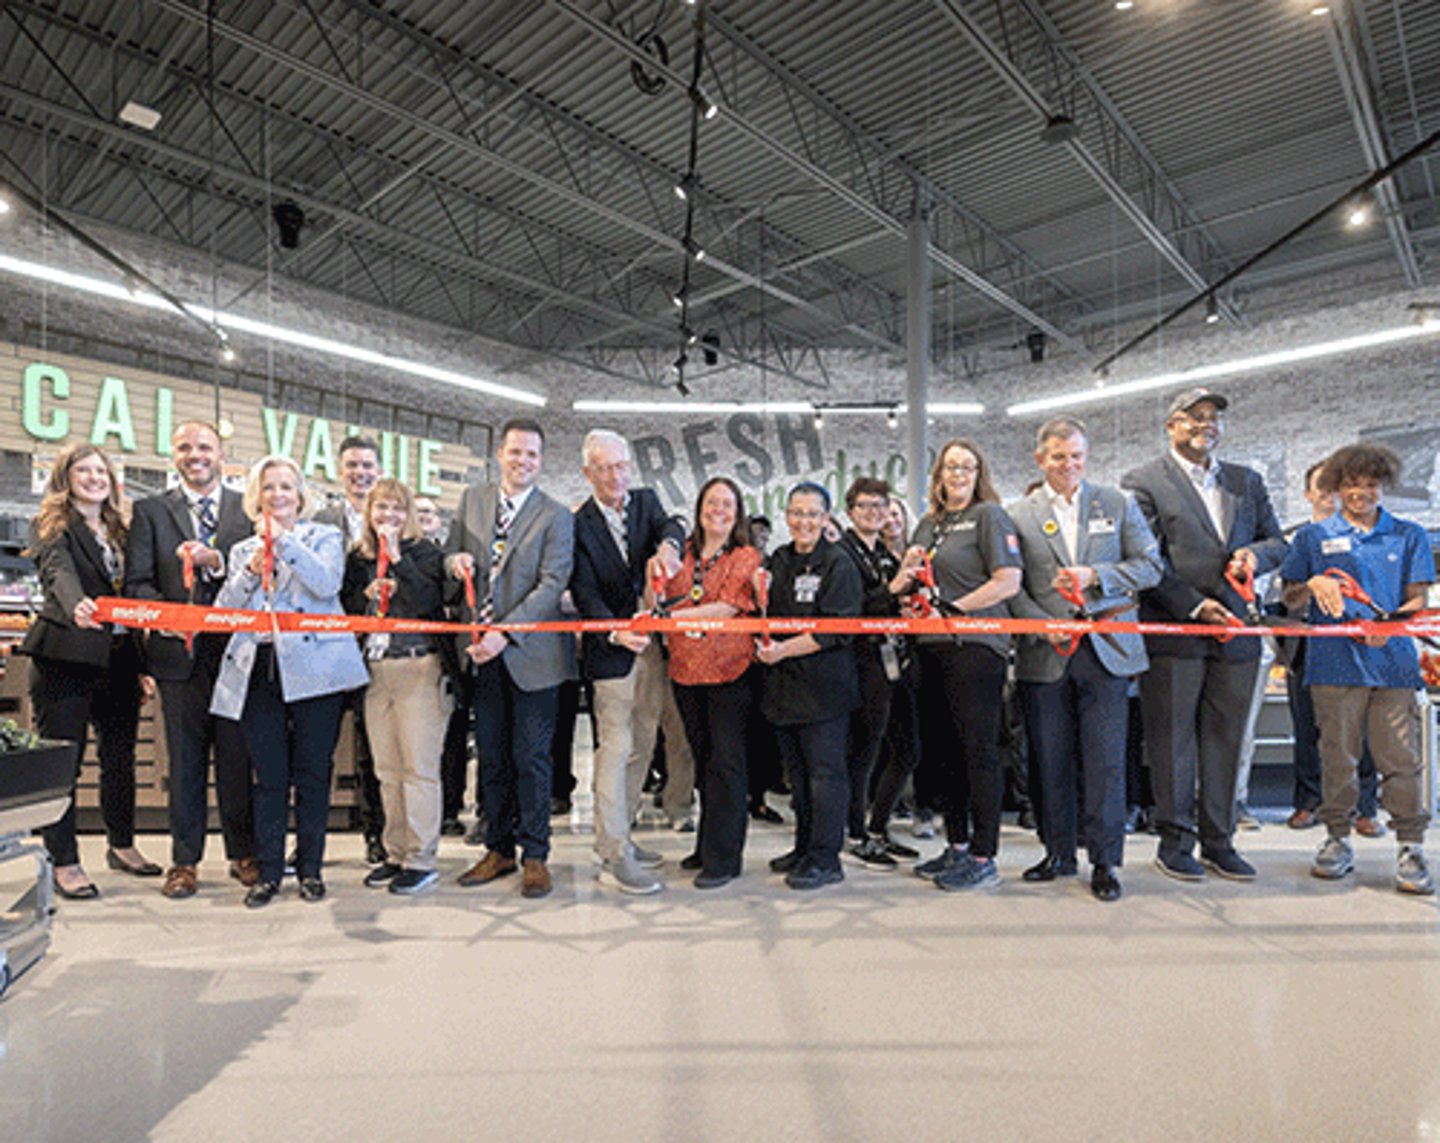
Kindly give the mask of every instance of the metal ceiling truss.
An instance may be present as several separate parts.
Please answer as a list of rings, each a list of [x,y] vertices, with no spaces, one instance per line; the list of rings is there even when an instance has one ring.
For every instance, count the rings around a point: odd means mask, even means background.
[[[804,117],[804,131],[793,146],[756,125],[739,110],[749,98],[748,91],[737,91],[738,78],[710,64],[706,71],[718,96],[716,121],[728,125],[891,234],[903,238],[917,187],[907,174],[890,165],[872,163],[842,177],[831,168],[810,158],[810,154],[838,164],[856,154],[857,132],[843,128],[834,115]],[[1045,316],[1039,314],[951,253],[932,246],[932,259],[950,273],[965,280],[972,288],[1066,346],[1083,352],[1083,345]],[[650,56],[619,29],[590,13],[572,0],[547,0],[548,4],[654,74],[663,76],[683,94],[688,83],[680,74]],[[768,91],[782,83],[782,69],[775,63],[760,82]],[[786,93],[793,95],[803,89],[786,85]],[[987,237],[999,237],[993,230]]]
[[[1331,8],[1325,23],[1326,38],[1367,167],[1372,172],[1387,166],[1391,158],[1390,137],[1378,111],[1376,95],[1381,87],[1370,30],[1361,5],[1341,1]],[[1423,278],[1395,182],[1388,180],[1375,186],[1374,196],[1407,285],[1412,288],[1423,286]]]
[[[634,374],[616,373],[617,350],[590,352],[584,347],[619,320],[648,330],[651,340],[674,337],[673,324],[646,315],[668,310],[668,284],[658,276],[620,282],[619,259],[609,251],[594,249],[579,238],[530,219],[517,210],[477,197],[427,175],[414,175],[412,193],[435,199],[449,221],[458,247],[442,245],[400,227],[408,202],[396,203],[390,217],[362,213],[260,176],[233,131],[226,136],[247,169],[214,164],[214,178],[266,201],[271,193],[288,198],[335,223],[324,233],[348,241],[382,305],[396,301],[364,263],[365,255],[355,246],[357,231],[370,244],[369,254],[408,259],[416,270],[431,271],[452,312],[426,311],[423,316],[458,322],[471,329],[483,324],[473,304],[467,312],[455,300],[455,292],[472,295],[477,287],[495,294],[486,314],[502,308],[511,343],[635,381]],[[107,157],[124,166],[143,186],[145,177],[166,178],[192,197],[184,213],[193,225],[186,230],[155,200],[176,239],[191,246],[203,246],[201,234],[213,209],[209,159],[117,125],[91,111],[82,112],[10,86],[0,84],[0,93],[46,115],[101,134],[105,144],[90,148],[87,168]],[[369,166],[344,178],[345,188],[362,200],[357,180],[394,187],[405,180],[406,168],[382,154],[342,140],[315,125],[265,106],[261,100],[216,85],[216,98],[240,101],[249,112],[270,115],[287,129],[307,136],[305,146],[344,147],[351,157]],[[524,241],[547,276],[542,281],[480,257],[472,237],[455,220],[460,209],[472,217],[479,211],[504,216],[502,232],[487,235],[486,247],[498,245],[512,230],[525,229]],[[142,148],[162,159],[200,170],[204,177],[195,182],[108,153],[112,145]],[[588,261],[590,281],[618,283],[604,302],[556,286],[575,274],[570,266]],[[260,203],[225,194],[226,203],[248,209],[253,234],[263,243],[270,227]],[[323,267],[328,262],[317,254],[318,241],[311,241],[287,270],[313,282],[316,275],[298,272],[304,257]],[[654,385],[662,371],[650,364],[650,354],[636,353],[646,364],[639,379]],[[198,83],[200,77],[170,64],[176,82]],[[56,185],[72,187],[81,200],[91,189],[68,178]],[[449,286],[439,271],[458,268],[464,279]],[[121,48],[143,66],[156,66],[144,53]],[[523,294],[494,288],[494,280],[505,282]],[[730,353],[743,363],[759,364],[743,353]],[[92,110],[96,105],[77,90],[76,94]],[[375,197],[358,204],[373,211]],[[794,338],[782,325],[776,333]],[[815,377],[796,377],[813,386]],[[210,111],[224,118],[221,107]]]
[[[967,0],[931,0],[938,9],[1043,124],[1066,116],[1076,124],[1081,134],[1062,144],[1152,245],[1198,293],[1232,269],[1234,262],[1192,207],[1044,11],[1039,0],[1016,0],[993,4],[1000,21],[1000,40],[991,37]],[[1230,299],[1217,299],[1221,314],[1234,324],[1242,324],[1241,314]]]
[[[490,124],[470,136],[390,101],[365,88],[338,77],[239,28],[216,21],[216,34],[264,58],[400,123],[416,133],[448,143],[453,152],[475,158],[575,208],[649,240],[658,247],[677,253],[682,249],[674,234],[605,204],[607,184],[625,172],[614,163],[597,162],[598,154],[587,154],[588,144],[604,139],[606,156],[626,155],[633,171],[639,156],[539,100],[527,101],[517,123],[525,127],[537,120],[536,137],[545,138],[568,158],[567,182],[559,182],[505,156],[483,140],[498,129]],[[831,314],[767,281],[763,285],[765,292],[813,316],[828,328],[835,320]],[[659,211],[668,198],[673,181],[668,171],[656,167],[646,197]],[[204,23],[204,14],[177,0],[147,0],[153,5],[189,22]],[[740,268],[716,258],[707,260],[707,266],[745,282],[762,284]],[[863,339],[889,348],[890,340],[869,330],[846,326]],[[801,342],[800,335],[781,329]],[[511,95],[509,80],[503,97]]]

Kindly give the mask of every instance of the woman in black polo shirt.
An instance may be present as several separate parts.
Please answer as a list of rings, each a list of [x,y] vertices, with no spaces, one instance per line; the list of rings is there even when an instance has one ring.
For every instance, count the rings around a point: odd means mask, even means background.
[[[921,635],[916,640],[921,666],[922,766],[929,767],[943,798],[948,845],[937,858],[916,866],[916,871],[947,891],[995,885],[1003,786],[998,739],[1010,636],[1002,634]],[[921,521],[892,586],[899,592],[913,586],[915,573],[929,555],[939,600],[971,617],[1006,617],[1009,613],[1006,601],[1020,590],[1022,571],[1018,535],[993,486],[985,459],[973,442],[953,439],[940,450],[930,478],[928,511]]]
[[[796,815],[795,849],[771,861],[773,871],[783,873],[792,889],[812,889],[843,880],[839,857],[845,835],[849,793],[846,760],[849,714],[860,704],[851,636],[804,633],[760,641],[756,658],[765,666],[762,711],[775,728],[778,745],[789,776]],[[830,497],[824,487],[807,481],[792,488],[787,501],[786,520],[792,539],[768,558],[770,617],[846,617],[860,614],[863,584],[852,560],[822,536],[823,522],[830,509]]]

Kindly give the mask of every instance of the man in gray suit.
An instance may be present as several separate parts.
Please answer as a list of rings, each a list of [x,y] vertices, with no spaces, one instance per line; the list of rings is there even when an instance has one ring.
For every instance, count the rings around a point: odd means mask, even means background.
[[[369,492],[380,475],[379,446],[373,438],[366,436],[348,436],[340,442],[338,458],[345,498],[314,513],[313,520],[340,528],[346,553],[361,535],[364,524],[364,505]],[[383,842],[384,814],[379,785],[364,723],[364,687],[347,695],[346,706],[353,716],[354,765],[359,793],[358,822],[366,841],[367,861],[374,866],[387,860]]]
[[[1022,875],[1026,882],[1046,882],[1077,873],[1076,844],[1082,835],[1092,867],[1091,891],[1101,901],[1115,901],[1123,894],[1116,871],[1123,862],[1126,742],[1129,678],[1147,669],[1147,659],[1140,635],[1087,635],[1067,658],[1049,638],[1028,635],[1019,639],[1016,668],[1028,736],[1039,781],[1040,832],[1046,848],[1045,858]],[[1035,458],[1045,479],[1034,492],[1007,507],[1019,535],[1024,563],[1023,590],[1010,601],[1013,614],[1025,618],[1073,617],[1078,609],[1062,592],[1083,597],[1085,615],[1134,619],[1133,593],[1159,583],[1161,566],[1158,546],[1137,505],[1118,490],[1085,481],[1089,437],[1081,421],[1063,416],[1050,419],[1038,431]],[[1077,780],[1083,777],[1083,813],[1077,814]]]
[[[1208,869],[1231,880],[1253,881],[1256,871],[1233,847],[1240,747],[1260,654],[1260,638],[1221,639],[1164,635],[1145,637],[1151,668],[1140,684],[1145,750],[1156,798],[1156,817],[1161,836],[1156,862],[1163,873],[1181,880],[1200,880]],[[1245,610],[1244,602],[1224,577],[1245,570],[1256,577],[1279,566],[1287,547],[1261,476],[1248,468],[1219,461],[1215,455],[1223,436],[1227,398],[1199,386],[1178,394],[1170,403],[1165,426],[1171,446],[1164,455],[1126,474],[1121,486],[1132,492],[1160,544],[1163,563],[1161,582],[1141,595],[1141,620],[1232,625]],[[1201,862],[1192,852],[1198,836]]]
[[[461,637],[461,648],[470,663],[474,689],[475,734],[486,823],[486,856],[459,878],[462,885],[481,885],[516,870],[515,850],[518,844],[523,862],[522,895],[545,897],[553,888],[547,865],[550,843],[551,742],[557,714],[559,685],[574,674],[574,641],[570,634],[488,631],[472,643]],[[572,575],[574,518],[566,508],[535,487],[543,454],[543,430],[533,419],[514,419],[502,426],[498,454],[500,483],[476,483],[464,492],[446,544],[448,571],[458,578],[473,577],[478,623],[515,623],[561,620],[560,601]]]

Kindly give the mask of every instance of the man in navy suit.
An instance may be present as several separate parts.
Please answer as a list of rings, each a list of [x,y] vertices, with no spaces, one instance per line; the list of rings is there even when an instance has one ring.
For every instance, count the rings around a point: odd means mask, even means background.
[[[600,882],[636,895],[660,890],[662,881],[650,870],[660,862],[660,855],[634,846],[629,827],[636,812],[664,704],[670,698],[667,669],[658,641],[634,632],[583,635],[581,653],[582,675],[592,680],[599,736],[594,758],[595,848],[601,860]],[[583,618],[627,618],[635,614],[644,591],[647,561],[659,554],[671,576],[680,570],[683,530],[680,520],[668,517],[652,489],[630,489],[631,457],[628,441],[617,433],[598,429],[587,434],[582,447],[584,473],[594,492],[575,514],[575,562],[570,587],[577,610]]]
[[[1183,880],[1201,880],[1206,868],[1231,880],[1252,881],[1256,870],[1234,850],[1236,787],[1244,725],[1260,657],[1260,641],[1256,636],[1222,641],[1206,637],[1146,636],[1151,669],[1141,682],[1145,753],[1151,772],[1160,837],[1157,864],[1165,874]],[[1233,624],[1245,603],[1226,581],[1226,570],[1258,576],[1279,566],[1287,547],[1261,476],[1251,469],[1218,461],[1215,454],[1223,437],[1226,397],[1199,386],[1178,394],[1170,403],[1165,426],[1171,447],[1163,456],[1124,475],[1122,487],[1132,492],[1161,547],[1163,566],[1161,582],[1141,595],[1141,621]],[[1192,853],[1198,836],[1201,861]]]
[[[161,890],[169,898],[194,896],[207,827],[207,781],[212,748],[214,753],[216,797],[231,876],[249,886],[259,877],[254,855],[249,758],[238,722],[212,717],[209,706],[227,635],[199,634],[189,644],[180,636],[156,630],[145,638],[146,671],[157,681],[163,709],[169,766],[169,817],[173,859]],[[254,532],[239,493],[222,487],[223,446],[213,425],[189,420],[175,429],[172,439],[173,462],[181,481],[177,488],[136,502],[126,545],[126,590],[131,597],[211,604],[224,580],[230,547]],[[183,562],[188,552],[194,567],[193,592],[184,585]]]
[[[1039,782],[1038,798],[1046,857],[1022,874],[1026,882],[1045,882],[1077,873],[1076,844],[1083,839],[1092,866],[1091,891],[1100,901],[1117,901],[1123,892],[1116,872],[1123,862],[1126,742],[1129,680],[1148,666],[1142,637],[1136,634],[1088,635],[1068,658],[1042,636],[1023,636],[1018,642],[1016,673]],[[1032,493],[1007,507],[1021,541],[1024,564],[1023,590],[1010,601],[1013,614],[1027,618],[1071,617],[1078,608],[1060,592],[1081,597],[1085,614],[1134,620],[1133,594],[1159,582],[1161,566],[1158,546],[1137,505],[1120,490],[1087,482],[1088,438],[1084,424],[1063,415],[1045,422],[1037,433],[1036,460],[1045,479]],[[1077,806],[1077,780],[1083,780],[1083,813]]]

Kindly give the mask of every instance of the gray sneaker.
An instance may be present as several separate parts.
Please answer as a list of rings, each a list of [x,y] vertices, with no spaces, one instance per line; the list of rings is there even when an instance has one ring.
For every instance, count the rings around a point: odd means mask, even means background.
[[[1354,867],[1353,849],[1347,838],[1330,836],[1321,845],[1312,864],[1311,872],[1314,877],[1330,880],[1338,880],[1352,872]]]
[[[1396,872],[1396,889],[1401,892],[1420,895],[1429,895],[1435,892],[1423,847],[1417,844],[1402,844],[1398,852]]]
[[[993,887],[999,884],[998,870],[995,860],[976,860],[968,857],[964,864],[938,873],[933,879],[934,884],[942,890],[953,891]]]
[[[958,849],[947,843],[936,857],[916,864],[913,868],[916,875],[922,878],[929,879],[943,872],[969,864],[970,860],[968,848]]]
[[[645,869],[656,869],[662,866],[664,861],[663,855],[656,851],[646,849],[637,844],[632,842],[630,848],[630,855],[634,862]]]
[[[602,862],[598,876],[599,883],[630,894],[643,895],[658,892],[662,887],[662,880],[629,858],[624,858],[619,860]]]

